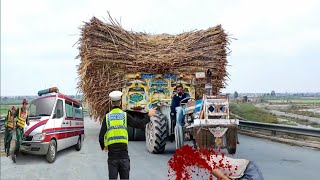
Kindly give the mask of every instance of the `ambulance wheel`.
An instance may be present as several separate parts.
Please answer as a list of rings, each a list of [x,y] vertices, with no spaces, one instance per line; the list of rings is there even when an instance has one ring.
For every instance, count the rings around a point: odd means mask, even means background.
[[[57,150],[56,146],[57,148],[56,142],[53,138],[50,142],[47,154],[46,153],[46,158],[49,163],[53,163],[55,161],[56,157]]]
[[[82,144],[81,140],[81,136],[80,135],[78,141],[76,145],[76,150],[79,151],[81,150]]]

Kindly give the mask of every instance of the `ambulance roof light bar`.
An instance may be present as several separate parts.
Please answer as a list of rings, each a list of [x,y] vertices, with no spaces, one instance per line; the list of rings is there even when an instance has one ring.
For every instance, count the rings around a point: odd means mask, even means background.
[[[54,93],[59,93],[59,91],[57,87],[51,87],[51,88],[38,91],[38,96],[41,96],[45,94],[53,93],[56,92]]]

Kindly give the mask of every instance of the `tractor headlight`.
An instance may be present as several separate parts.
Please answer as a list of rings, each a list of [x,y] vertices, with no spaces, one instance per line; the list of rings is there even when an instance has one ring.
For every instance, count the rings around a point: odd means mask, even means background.
[[[40,141],[44,140],[44,139],[46,135],[46,133],[39,133],[34,135],[32,140],[35,141]]]
[[[225,106],[221,106],[220,109],[221,112],[224,113],[226,112],[226,107]]]

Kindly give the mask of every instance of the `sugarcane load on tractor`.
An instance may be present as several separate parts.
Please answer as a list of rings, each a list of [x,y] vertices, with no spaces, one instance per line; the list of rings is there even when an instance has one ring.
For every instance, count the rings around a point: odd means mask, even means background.
[[[220,94],[220,90],[225,87],[228,74],[226,70],[229,38],[220,25],[203,30],[172,35],[166,34],[153,35],[124,30],[118,22],[110,18],[108,24],[94,17],[81,28],[81,37],[79,41],[80,61],[78,68],[79,82],[78,87],[84,95],[84,103],[88,106],[91,118],[101,121],[110,110],[111,104],[108,94],[113,91],[118,90],[122,91],[122,109],[132,116],[137,119],[143,119],[151,108],[157,108],[157,112],[151,119],[144,129],[136,129],[128,127],[128,140],[145,140],[148,151],[152,153],[163,153],[168,140],[175,143],[178,149],[184,144],[185,136],[190,136],[194,143],[195,147],[227,148],[230,155],[236,152],[238,120],[229,119],[229,110],[228,97]],[[189,96],[183,96],[176,91],[183,92]],[[178,98],[180,102],[176,102]]]

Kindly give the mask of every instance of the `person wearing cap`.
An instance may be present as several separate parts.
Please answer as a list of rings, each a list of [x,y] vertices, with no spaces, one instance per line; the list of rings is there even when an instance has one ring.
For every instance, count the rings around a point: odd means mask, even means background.
[[[14,116],[16,109],[16,107],[15,106],[11,106],[13,107],[9,110],[5,120],[5,133],[4,140],[5,150],[7,157],[9,156],[10,152],[10,146],[12,138],[13,129],[15,128],[14,123]]]
[[[144,129],[146,124],[150,121],[150,117],[155,115],[155,109],[150,109],[149,113],[149,117],[143,119],[137,120],[127,113],[121,110],[121,102],[122,92],[118,91],[114,91],[109,94],[113,105],[112,110],[108,113],[106,115],[102,122],[101,128],[99,136],[99,142],[102,150],[108,151],[108,163],[109,179],[117,179],[120,173],[120,179],[129,179],[130,165],[130,159],[128,153],[128,138],[127,125],[136,128]]]
[[[14,118],[17,118],[16,125],[16,144],[13,157],[12,156],[12,160],[16,163],[16,157],[20,149],[20,145],[22,141],[22,138],[24,131],[25,124],[29,125],[29,121],[27,107],[28,102],[27,99],[23,99],[22,105],[24,105],[16,111],[14,115]]]

